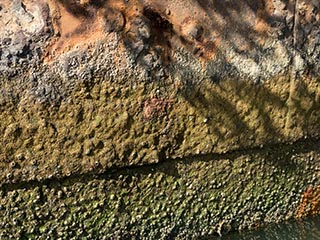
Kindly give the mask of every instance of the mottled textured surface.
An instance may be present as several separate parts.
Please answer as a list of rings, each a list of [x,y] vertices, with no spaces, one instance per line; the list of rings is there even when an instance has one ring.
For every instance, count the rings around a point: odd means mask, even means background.
[[[273,222],[280,222],[297,216],[302,211],[296,211],[302,207],[305,214],[310,214],[308,205],[315,204],[319,214],[319,205],[313,201],[306,201],[301,198],[306,188],[319,185],[320,154],[319,150],[320,144],[319,140],[303,141],[290,145],[282,145],[221,155],[203,156],[191,159],[181,159],[177,161],[168,161],[157,165],[121,170],[94,176],[89,175],[69,177],[59,181],[55,179],[43,182],[35,181],[14,186],[6,185],[1,192],[0,235],[3,239],[22,237],[41,239],[76,239],[80,238],[91,239],[151,239],[187,239],[208,236],[215,238],[232,230],[256,227]]]
[[[144,0],[120,1],[24,0],[4,1],[0,1],[0,136],[0,185],[9,189],[35,182],[41,189],[48,180],[54,189],[57,182],[89,175],[129,168],[130,176],[141,167],[154,166],[157,173],[164,162],[168,170],[178,163],[187,168],[185,177],[191,180],[199,167],[191,165],[184,166],[184,159],[199,159],[192,164],[201,166],[201,156],[210,156],[240,151],[244,158],[248,158],[246,150],[261,148],[261,154],[272,146],[281,146],[285,143],[303,143],[303,139],[317,146],[320,129],[320,116],[319,57],[320,49],[319,28],[320,18],[318,1],[300,0],[218,1],[214,0],[162,1]],[[221,167],[214,160],[208,161],[210,172],[199,175],[204,194],[217,194],[205,185],[205,178],[221,178],[213,173]],[[303,182],[316,172],[313,168],[300,179],[299,189],[306,192],[308,184]],[[288,200],[293,207],[283,207],[284,215],[297,211],[297,203]],[[261,192],[252,191],[249,197],[255,201],[266,196]],[[251,226],[254,220],[235,225],[234,229]],[[138,175],[139,181],[144,184],[154,178]],[[243,204],[240,200],[235,199],[222,205]],[[314,213],[300,207],[300,216]],[[185,222],[180,224],[177,231],[190,228]],[[277,181],[266,181],[266,185],[273,189]],[[300,158],[307,162],[312,149]],[[269,214],[273,220],[278,217],[276,209]],[[295,188],[290,185],[284,193],[295,192]],[[214,229],[222,219],[214,219],[212,225]],[[259,159],[254,162],[257,172],[261,163]],[[163,178],[169,180],[172,176],[164,171]],[[167,200],[162,203],[169,207],[173,200]],[[292,176],[300,178],[299,171],[294,171]],[[236,211],[234,218],[245,219]],[[128,218],[117,222],[128,225]],[[166,228],[158,224],[155,232]],[[78,183],[86,186],[95,180]],[[295,201],[305,195],[296,193]],[[152,217],[148,215],[141,218],[149,221]],[[153,191],[152,197],[157,198],[159,193]],[[227,185],[234,186],[231,177]],[[127,191],[114,187],[112,191]],[[112,208],[107,214],[115,213]],[[221,212],[221,218],[228,217]],[[34,191],[32,186],[26,191]],[[264,218],[258,224],[268,220]]]

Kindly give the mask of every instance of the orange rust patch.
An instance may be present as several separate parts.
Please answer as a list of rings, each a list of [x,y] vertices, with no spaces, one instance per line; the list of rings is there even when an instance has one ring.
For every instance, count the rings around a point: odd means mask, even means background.
[[[130,15],[137,14],[141,14],[142,8],[143,8],[139,1],[131,1],[127,4],[123,0],[107,1],[99,1],[99,4],[95,5],[95,1],[85,0],[78,2],[74,0],[48,0],[55,36],[51,41],[44,54],[44,61],[46,62],[50,61],[61,54],[71,49],[77,45],[79,46],[97,41],[106,37],[105,34],[106,33],[105,24],[106,20],[110,20],[113,16],[110,16],[110,12],[117,11],[125,14],[126,20]],[[124,29],[125,33],[128,29]]]
[[[80,26],[81,28],[82,21],[83,23],[82,19],[77,18],[70,13],[60,4],[58,4],[60,11],[61,14],[60,25],[61,36],[65,38],[67,38],[69,34],[71,34],[75,32]]]
[[[71,49],[78,44],[84,42],[89,43],[95,41],[104,37],[103,32],[102,22],[98,15],[98,12],[93,9],[88,9],[90,16],[77,16],[68,10],[66,6],[61,3],[50,1],[49,4],[51,11],[51,15],[53,19],[53,26],[56,36],[52,40],[45,52],[45,61],[49,61],[61,54]]]
[[[123,39],[130,38],[130,24],[137,15],[142,15],[150,20],[153,39],[152,46],[163,50],[163,62],[170,61],[172,49],[184,47],[200,60],[204,62],[214,58],[219,49],[235,45],[239,51],[247,51],[256,46],[250,42],[254,42],[263,45],[268,36],[270,29],[268,22],[274,11],[274,6],[271,0],[257,0],[257,4],[248,4],[244,1],[238,2],[234,0],[225,2],[201,0],[197,1],[187,0],[182,3],[176,1],[134,0],[129,1],[119,0],[110,1],[104,0],[97,1],[91,0],[48,0],[55,32],[56,34],[46,51],[45,60],[47,61],[79,44],[93,42],[106,37],[105,21],[111,22],[111,29],[116,29]],[[117,24],[117,16],[123,16],[119,22],[123,21],[116,26],[112,24]],[[244,23],[238,25],[238,20]],[[239,9],[243,4],[243,9]]]
[[[297,218],[300,218],[313,215],[317,215],[320,214],[320,186],[318,186],[312,187],[314,186],[309,186],[304,193],[301,200],[299,205],[297,209],[297,215],[296,213]]]
[[[51,13],[55,35],[45,52],[44,59],[47,62],[53,59],[66,51],[68,51],[78,44],[85,43],[90,43],[105,37],[104,21],[111,16],[105,15],[107,9],[115,9],[122,12],[127,23],[123,30],[124,36],[129,30],[131,16],[149,14],[148,9],[152,9],[154,13],[159,15],[163,22],[168,21],[168,25],[171,23],[177,37],[172,36],[171,32],[164,29],[156,29],[153,25],[153,32],[155,39],[154,44],[164,49],[164,61],[170,60],[170,51],[172,45],[180,46],[185,44],[179,41],[178,45],[173,43],[182,36],[181,27],[185,18],[180,16],[190,16],[194,9],[165,1],[166,4],[148,0],[141,1],[135,0],[128,2],[122,0],[108,1],[101,1],[101,6],[97,7],[92,6],[93,1],[85,0],[80,1],[68,0],[48,0]],[[189,50],[194,52],[196,56],[203,60],[211,59],[216,49],[216,43],[207,39],[208,35],[206,34],[203,39],[188,44],[191,46],[184,46]],[[200,12],[199,6],[190,3],[195,9]],[[195,17],[202,22],[203,16],[201,14]],[[206,30],[207,34],[211,31]],[[157,21],[152,18],[151,20]]]

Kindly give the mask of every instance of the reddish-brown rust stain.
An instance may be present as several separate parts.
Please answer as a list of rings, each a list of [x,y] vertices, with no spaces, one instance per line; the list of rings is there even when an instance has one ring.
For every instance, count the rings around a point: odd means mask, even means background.
[[[81,16],[77,16],[68,10],[63,4],[59,2],[54,0],[50,0],[49,3],[55,35],[52,40],[47,49],[45,53],[45,61],[49,61],[62,53],[71,49],[78,44],[84,42],[89,43],[97,40],[103,37],[102,26],[99,21],[98,14],[94,9],[88,9],[88,12],[92,15],[89,17]]]
[[[179,48],[182,46],[194,54],[198,59],[206,61],[215,57],[216,53],[219,48],[227,48],[227,42],[234,44],[241,51],[246,51],[256,47],[247,41],[248,37],[262,44],[267,37],[270,29],[267,18],[273,14],[274,8],[271,0],[258,0],[254,6],[248,1],[238,1],[232,0],[227,2],[223,2],[216,0],[211,1],[201,0],[196,1],[192,0],[165,0],[161,1],[151,0],[116,0],[112,1],[102,0],[95,1],[91,0],[83,0],[79,1],[73,0],[48,0],[54,27],[56,35],[52,40],[46,52],[46,60],[52,59],[56,56],[72,48],[78,44],[94,42],[105,37],[107,35],[105,25],[106,21],[111,21],[122,38],[130,37],[130,25],[133,19],[138,15],[148,17],[152,24],[152,33],[155,37],[154,44],[164,49],[165,60],[170,60],[170,54],[171,48]],[[169,29],[157,29],[158,25],[157,20],[159,16],[162,22],[167,22],[172,27]],[[238,10],[241,5],[241,11]]]
[[[303,195],[299,205],[297,209],[297,213],[296,214],[297,218],[300,218],[308,216],[320,214],[320,186],[308,186]]]
[[[155,117],[160,116],[166,113],[171,106],[173,102],[173,100],[161,98],[153,98],[144,102],[143,109],[143,115],[145,120],[149,120]]]

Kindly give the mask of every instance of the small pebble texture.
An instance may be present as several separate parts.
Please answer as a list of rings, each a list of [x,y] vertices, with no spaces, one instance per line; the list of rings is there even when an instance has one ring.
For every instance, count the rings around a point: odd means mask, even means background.
[[[0,146],[0,180],[2,208],[0,219],[3,238],[67,238],[83,236],[90,239],[100,236],[127,238],[148,238],[195,237],[215,235],[294,217],[302,217],[318,213],[318,209],[313,203],[318,201],[318,176],[320,121],[320,58],[320,7],[317,0],[230,0],[226,1],[212,0],[162,0],[100,1],[76,0],[2,0],[0,4]]]

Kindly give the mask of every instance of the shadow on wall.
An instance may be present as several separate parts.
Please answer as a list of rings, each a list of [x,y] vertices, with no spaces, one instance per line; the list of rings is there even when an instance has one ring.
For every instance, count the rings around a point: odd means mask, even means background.
[[[296,124],[301,125],[300,133],[308,133],[308,124],[312,126],[318,119],[315,113],[319,104],[316,87],[311,89],[310,84],[311,80],[305,79],[298,82],[296,88],[295,99],[293,103],[288,103],[290,83],[289,77],[281,79],[278,83],[259,84],[260,80],[259,76],[254,79],[254,83],[235,81],[220,82],[221,79],[237,78],[239,71],[237,67],[227,59],[231,57],[225,55],[226,48],[233,49],[237,54],[253,61],[257,66],[261,65],[261,60],[271,48],[265,47],[265,42],[268,37],[278,40],[288,49],[296,49],[302,53],[304,44],[310,44],[309,40],[298,34],[306,35],[305,31],[310,31],[316,26],[314,16],[319,7],[318,3],[311,0],[279,0],[275,1],[265,0],[252,1],[248,0],[212,1],[205,0],[189,1],[185,4],[192,6],[195,14],[190,16],[191,11],[183,6],[168,3],[169,9],[165,9],[155,1],[140,0],[134,1],[112,1],[85,1],[81,4],[73,0],[59,0],[71,14],[80,18],[90,18],[92,9],[99,10],[104,9],[105,13],[120,12],[125,19],[125,26],[117,29],[117,19],[107,19],[115,14],[105,15],[107,23],[107,31],[118,31],[123,37],[124,42],[134,61],[144,67],[152,79],[166,81],[169,77],[169,69],[175,65],[172,49],[182,45],[201,61],[205,61],[216,55],[221,64],[216,63],[213,68],[221,69],[207,77],[210,84],[200,84],[193,79],[192,73],[189,77],[183,76],[182,85],[179,94],[205,118],[211,123],[210,133],[216,135],[220,138],[225,138],[229,135],[236,137],[244,133],[250,136],[262,135],[282,139]],[[180,68],[189,73],[195,70],[182,64]],[[171,16],[179,14],[180,21]],[[289,119],[288,115],[295,115],[295,119]],[[226,134],[225,127],[230,133]],[[320,129],[317,125],[313,129]]]
[[[219,16],[225,23],[210,25],[215,18],[202,23],[211,27],[207,29],[201,26],[189,29],[189,38],[171,18],[155,5],[149,4],[147,8],[142,7],[137,13],[124,9],[109,6],[112,1],[86,1],[82,4],[60,0],[66,9],[75,16],[82,19],[90,19],[93,9],[101,10],[109,8],[121,13],[126,19],[124,28],[117,28],[117,21],[109,21],[108,31],[117,31],[123,36],[124,44],[132,55],[132,59],[149,71],[152,79],[160,79],[148,88],[142,83],[144,89],[140,92],[128,87],[129,83],[124,81],[121,86],[115,81],[92,78],[90,84],[85,84],[83,93],[76,85],[71,94],[60,98],[59,92],[61,88],[71,89],[67,84],[74,84],[70,78],[65,84],[61,78],[43,80],[47,86],[39,92],[36,100],[31,99],[17,100],[9,106],[4,104],[14,98],[15,88],[11,93],[7,87],[0,90],[0,105],[2,110],[0,132],[3,136],[1,143],[0,167],[4,173],[1,181],[33,181],[36,187],[41,181],[31,179],[45,179],[49,177],[74,176],[72,181],[79,181],[78,176],[83,174],[85,178],[91,179],[93,173],[130,166],[128,174],[136,173],[135,166],[150,164],[150,149],[154,155],[153,166],[146,166],[142,173],[152,173],[152,169],[163,160],[173,160],[171,156],[188,156],[196,161],[204,160],[225,159],[226,155],[218,155],[225,150],[245,149],[242,153],[251,154],[249,148],[294,136],[311,133],[320,133],[319,99],[320,95],[317,79],[301,78],[297,83],[289,103],[290,76],[271,79],[263,84],[238,79],[237,69],[232,63],[228,63],[228,58],[218,44],[208,29],[221,31],[225,42],[232,45],[240,55],[245,55],[259,63],[259,51],[263,52],[262,44],[250,36],[263,36],[264,32],[257,31],[249,20],[238,24],[236,20],[243,16],[237,12],[240,8],[260,16],[262,23],[271,24],[284,24],[284,44],[292,44],[292,19],[286,20],[263,11],[264,7],[270,1],[225,1],[221,4],[217,1],[194,1],[195,8],[207,12],[208,16]],[[200,61],[189,58],[190,62],[200,65],[207,55],[201,55],[209,41],[213,41],[221,63],[221,74],[210,75],[203,79],[198,79],[192,66],[174,62],[174,50],[178,43],[190,50]],[[285,147],[277,145],[280,149],[274,154],[269,154],[271,164],[285,168],[289,165],[296,167],[291,162],[294,151],[286,155],[280,154],[294,147]],[[174,100],[166,105],[166,99],[148,99],[150,91],[168,83],[167,93],[176,93]],[[143,118],[143,109],[148,101],[156,105],[155,110],[165,114],[159,115],[151,113],[150,119]],[[253,44],[253,50],[241,49],[241,45],[234,41],[235,32]],[[169,74],[172,69],[184,72],[179,87],[172,83]],[[57,108],[53,109],[38,100],[41,96],[45,102],[51,97],[57,101]],[[170,161],[165,161],[167,174],[174,176],[178,175]],[[29,85],[23,88],[12,80],[7,86],[29,90]],[[294,148],[305,145],[304,140],[295,144]],[[288,8],[288,2],[278,1]],[[313,145],[308,147],[307,151],[315,149]],[[279,164],[278,156],[285,160]],[[231,160],[240,155],[230,155]],[[61,103],[61,99],[73,100]],[[193,52],[195,47],[204,48]],[[178,6],[170,11],[179,11]],[[188,114],[192,108],[194,116]],[[172,104],[170,111],[165,107]],[[41,90],[40,86],[36,86],[36,90]],[[146,2],[140,1],[141,6]],[[263,150],[259,149],[255,153]]]
[[[82,2],[84,3],[78,3],[80,2],[76,0],[58,0],[66,9],[69,13],[71,13],[76,17],[88,18],[92,17],[91,8],[96,9],[96,10],[103,7],[104,6],[106,1],[102,0],[97,0],[79,1]]]
[[[296,92],[292,103],[288,102],[290,83],[289,77],[281,77],[259,85],[245,81],[234,81],[234,79],[227,79],[213,84],[207,81],[196,83],[192,80],[183,82],[182,87],[178,93],[204,120],[209,129],[208,135],[214,136],[222,142],[226,141],[237,148],[246,147],[252,145],[256,145],[282,141],[290,137],[297,137],[305,135],[312,135],[320,131],[319,125],[320,117],[316,110],[320,107],[319,98],[320,94],[319,90],[310,86],[316,86],[317,79],[302,79],[297,84]]]
[[[125,45],[132,54],[133,60],[143,65],[150,70],[158,70],[153,65],[170,63],[172,59],[172,48],[182,46],[189,51],[197,58],[204,61],[209,60],[231,48],[238,55],[246,57],[259,65],[265,51],[275,51],[265,49],[266,38],[274,38],[280,40],[287,49],[299,48],[297,50],[305,50],[304,44],[309,40],[305,37],[310,33],[315,31],[315,14],[320,5],[312,0],[295,1],[291,0],[279,0],[275,1],[265,0],[252,1],[248,0],[212,1],[205,0],[187,1],[185,5],[192,9],[188,9],[181,5],[165,1],[161,4],[151,0],[121,1],[92,1],[88,0],[80,3],[74,0],[58,0],[64,7],[76,17],[90,19],[95,11],[104,11],[104,16],[106,20],[106,31],[117,31],[123,36]],[[298,2],[304,9],[297,13]],[[294,34],[295,29],[299,29],[298,33]],[[165,9],[166,5],[171,9]],[[301,24],[307,25],[304,28]],[[295,26],[299,22],[299,26]]]

